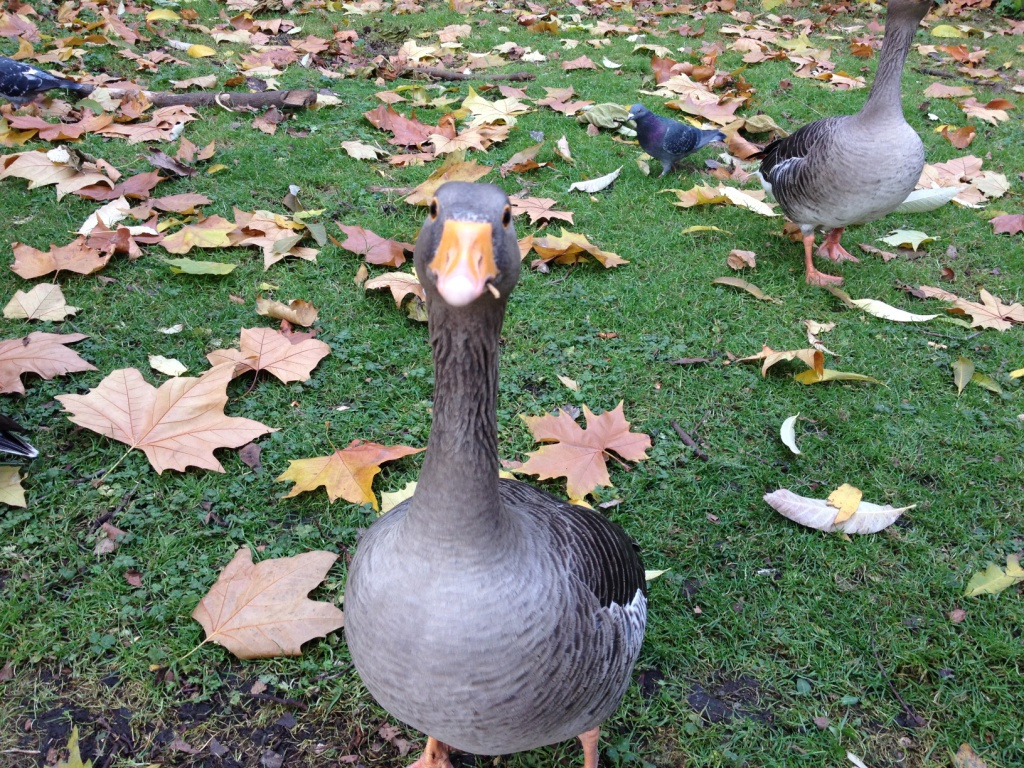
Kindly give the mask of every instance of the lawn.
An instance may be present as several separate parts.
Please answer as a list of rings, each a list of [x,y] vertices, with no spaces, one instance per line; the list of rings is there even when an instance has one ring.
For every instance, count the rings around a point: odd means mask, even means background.
[[[63,322],[3,321],[2,341],[40,332],[85,334],[72,348],[96,369],[48,379],[24,375],[25,395],[4,394],[0,409],[27,427],[40,456],[21,464],[27,506],[0,509],[0,766],[56,765],[77,725],[84,758],[107,766],[406,766],[424,741],[375,705],[350,664],[343,629],[305,644],[302,657],[241,661],[205,637],[190,614],[240,546],[262,560],[324,549],[340,556],[312,597],[342,607],[347,563],[376,511],[315,490],[285,499],[291,485],[274,480],[296,459],[327,455],[356,439],[422,448],[430,429],[432,373],[426,326],[357,280],[365,259],[341,247],[341,225],[366,227],[384,238],[413,242],[426,211],[403,199],[444,161],[406,166],[351,158],[341,142],[362,141],[396,154],[406,153],[363,116],[398,90],[397,112],[434,126],[474,92],[496,102],[499,84],[524,89],[527,107],[504,140],[467,154],[510,194],[552,199],[575,219],[542,225],[517,216],[518,235],[576,232],[630,263],[606,269],[595,261],[533,269],[529,253],[502,332],[499,417],[501,459],[521,462],[536,445],[523,419],[570,405],[600,413],[623,402],[626,419],[654,442],[644,462],[608,462],[612,483],[587,498],[638,540],[648,569],[667,571],[651,583],[649,624],[633,687],[602,733],[601,765],[628,768],[850,766],[849,752],[872,768],[946,766],[965,742],[992,768],[1024,766],[1024,724],[1020,712],[1024,586],[974,598],[963,595],[971,575],[1024,549],[1024,378],[1024,329],[978,328],[904,289],[935,285],[973,302],[982,288],[1010,305],[1024,296],[1024,235],[995,233],[991,217],[1023,212],[1024,26],[966,3],[947,7],[918,30],[903,79],[903,105],[933,164],[973,155],[1009,186],[975,208],[949,203],[927,213],[900,213],[848,230],[843,242],[862,262],[827,266],[850,296],[941,317],[920,324],[881,320],[803,281],[801,245],[783,234],[783,219],[725,203],[680,208],[669,190],[721,183],[751,192],[759,188],[725,167],[724,146],[706,147],[669,176],[645,175],[635,141],[536,103],[551,88],[574,87],[572,99],[627,106],[639,100],[660,115],[681,116],[657,90],[651,53],[714,72],[718,98],[746,97],[735,117],[768,116],[788,132],[815,118],[857,111],[868,89],[839,87],[849,79],[873,80],[883,8],[867,3],[668,6],[637,1],[562,5],[315,0],[264,4],[254,30],[217,1],[127,3],[120,24],[108,21],[117,4],[82,1],[2,17],[0,55],[19,51],[19,29],[44,68],[133,80],[156,92],[187,78],[214,75],[221,90],[309,88],[336,95],[339,104],[287,110],[271,136],[246,111],[200,106],[180,136],[215,153],[190,177],[168,173],[151,196],[204,194],[206,218],[266,210],[287,218],[289,186],[330,236],[313,261],[286,257],[268,267],[254,247],[194,249],[185,257],[238,265],[224,276],[173,274],[161,244],[143,244],[140,259],[116,254],[102,271],[24,279],[4,269],[0,302],[41,282],[56,282],[78,313]],[[155,471],[142,453],[71,422],[56,396],[87,393],[115,369],[137,368],[154,387],[168,378],[150,368],[150,354],[176,358],[198,377],[213,350],[237,346],[240,329],[279,327],[254,311],[260,297],[311,301],[319,310],[315,336],[331,348],[306,382],[245,375],[230,383],[226,413],[272,426],[255,467],[231,450],[216,451],[224,470]],[[0,181],[3,260],[12,263],[15,241],[39,249],[66,245],[99,203],[8,177]],[[761,499],[780,487],[821,500],[845,482],[862,489],[864,501],[914,509],[872,535],[825,534],[788,521]],[[2,124],[3,154],[69,145],[131,176],[151,171],[149,146],[174,155],[182,139],[138,144],[88,131],[77,141],[16,140]],[[801,384],[799,360],[762,370],[742,356],[808,347],[806,320],[828,323],[826,367],[878,379]],[[466,81],[428,79],[387,66],[405,42],[438,47],[438,30],[461,23],[469,30],[420,65],[461,71],[468,51],[498,55]],[[461,765],[533,768],[582,764],[574,742],[498,759],[460,755]],[[1005,98],[1008,119],[969,117],[956,99],[923,95],[935,83],[969,88],[981,106]],[[385,464],[373,491],[397,491],[418,475],[422,454]],[[963,356],[1000,391],[969,382],[959,395],[952,366]],[[892,230],[918,230],[933,238],[912,251],[878,242]],[[541,140],[537,169],[499,173],[498,166]],[[617,181],[600,193],[567,192],[569,185],[622,167]],[[287,60],[272,55],[311,35],[334,45]],[[937,127],[975,127],[970,147],[957,150]],[[725,262],[732,249],[756,252],[757,268],[734,272]],[[747,279],[774,302],[711,281],[724,275]],[[780,424],[797,413],[798,456],[779,440]],[[96,550],[106,522],[120,530],[111,551]],[[159,212],[167,234],[195,214]],[[215,55],[191,57],[170,40],[209,46]],[[121,51],[173,57],[142,65]],[[562,64],[586,55],[596,68],[564,70]],[[536,76],[520,82],[487,79],[515,71]],[[859,242],[896,254],[890,261],[859,249]],[[255,32],[217,42],[214,29]],[[761,146],[771,135],[743,130],[742,137]],[[564,479],[538,483],[564,498]],[[146,18],[153,9],[173,10],[184,18]],[[682,441],[673,422],[696,441],[704,457]],[[969,37],[936,37],[940,24]],[[564,135],[573,161],[554,152]],[[368,264],[370,278],[393,270]]]

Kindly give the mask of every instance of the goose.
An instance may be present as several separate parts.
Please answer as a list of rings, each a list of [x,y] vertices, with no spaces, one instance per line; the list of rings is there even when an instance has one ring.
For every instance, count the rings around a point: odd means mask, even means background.
[[[33,458],[38,456],[38,451],[24,439],[17,434],[27,432],[25,428],[9,417],[0,412],[0,452],[5,452],[27,458]]]
[[[824,118],[805,125],[791,135],[766,145],[758,173],[762,184],[801,231],[804,243],[806,283],[814,285],[842,284],[842,277],[822,273],[813,266],[812,253],[817,227],[829,231],[817,254],[837,261],[860,261],[841,246],[840,240],[844,227],[876,220],[896,209],[916,186],[925,163],[922,140],[904,118],[900,94],[902,70],[916,29],[930,8],[933,0],[888,0],[885,33],[876,74],[868,99],[858,113]]]
[[[643,565],[633,542],[620,527],[588,508],[569,504],[523,482],[499,479],[497,432],[498,350],[506,304],[519,275],[520,259],[508,196],[494,185],[448,182],[437,190],[414,248],[414,263],[425,290],[435,375],[432,428],[414,496],[374,522],[362,536],[350,566],[345,593],[346,637],[354,666],[372,696],[394,717],[429,736],[424,754],[409,768],[449,768],[451,748],[488,756],[519,752],[577,737],[583,745],[585,768],[597,768],[599,725],[615,711],[628,686],[644,635],[647,601]]]

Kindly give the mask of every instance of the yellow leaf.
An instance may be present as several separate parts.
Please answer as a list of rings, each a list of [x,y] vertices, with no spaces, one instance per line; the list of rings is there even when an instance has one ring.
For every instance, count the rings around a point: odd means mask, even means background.
[[[229,167],[223,164],[222,164],[216,164],[209,167],[207,171],[208,176],[227,169]]]
[[[189,57],[194,58],[199,58],[215,56],[217,51],[207,46],[195,44],[189,47],[186,52]]]
[[[839,371],[831,369],[824,369],[819,376],[815,370],[804,371],[794,377],[800,383],[806,385],[817,383],[832,381],[859,381],[882,384],[882,382],[874,378],[864,375]]]
[[[1013,371],[1008,375],[1012,379],[1024,377],[1024,368],[1020,368],[1022,369],[1017,369]]]
[[[740,278],[726,276],[717,278],[711,282],[714,284],[726,285],[744,290],[758,299],[776,303],[781,303],[781,301],[765,294],[759,287]]]
[[[680,232],[680,234],[687,234],[704,231],[716,231],[731,235],[735,233],[724,230],[716,226],[710,225],[695,225],[684,228]]]
[[[951,364],[954,375],[954,381],[958,390],[958,396],[960,396],[967,385],[971,380],[974,373],[975,367],[972,361],[962,356],[959,359]]]
[[[417,486],[417,481],[409,481],[404,488],[392,492],[382,491],[381,496],[381,506],[380,515],[386,513],[403,501],[412,497]]]
[[[852,517],[859,507],[862,497],[862,491],[847,483],[844,483],[827,497],[827,503],[838,510],[832,525],[838,525]]]
[[[148,22],[161,20],[166,21],[175,21],[180,20],[180,16],[172,10],[168,9],[156,9],[151,11],[147,14],[146,19]]]
[[[931,30],[931,35],[936,37],[945,38],[963,38],[968,36],[966,33],[950,25],[943,24],[935,27]]]
[[[74,726],[67,745],[69,755],[67,761],[58,761],[56,768],[91,768],[92,764],[91,760],[87,762],[83,763],[78,744],[79,735],[77,726]]]
[[[995,564],[990,563],[985,570],[975,573],[969,581],[965,591],[965,596],[976,596],[982,594],[997,594],[1007,588],[1024,580],[1024,569],[1020,568],[1019,555],[1008,555],[1007,560],[1007,566],[1005,571]]]
[[[0,466],[0,503],[22,508],[27,507],[24,490],[20,484],[22,479],[18,473],[18,467],[10,466]]]

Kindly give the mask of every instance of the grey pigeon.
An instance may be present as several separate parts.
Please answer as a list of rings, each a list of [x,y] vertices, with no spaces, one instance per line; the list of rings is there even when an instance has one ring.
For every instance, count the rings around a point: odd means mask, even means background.
[[[50,74],[31,65],[5,57],[0,57],[0,95],[7,99],[17,108],[29,103],[38,95],[52,89],[61,89],[75,92],[82,95],[87,95],[94,89],[93,85],[77,82]]]
[[[27,431],[12,419],[0,412],[0,452],[10,453],[28,458],[33,458],[38,455],[38,451],[30,444],[15,433]]]
[[[639,145],[646,153],[661,161],[663,168],[662,177],[672,170],[677,162],[709,143],[715,141],[723,141],[726,135],[718,130],[701,130],[675,120],[656,115],[640,104],[635,104],[630,107],[629,119],[635,120]]]

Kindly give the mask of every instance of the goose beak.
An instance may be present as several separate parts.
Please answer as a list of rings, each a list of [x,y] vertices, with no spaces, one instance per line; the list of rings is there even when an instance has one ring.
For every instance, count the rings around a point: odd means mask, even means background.
[[[482,295],[484,291],[491,287],[489,281],[497,278],[499,273],[494,257],[492,243],[492,227],[490,223],[453,220],[445,221],[439,246],[428,266],[435,276],[438,293],[450,306],[459,307],[466,306]]]

